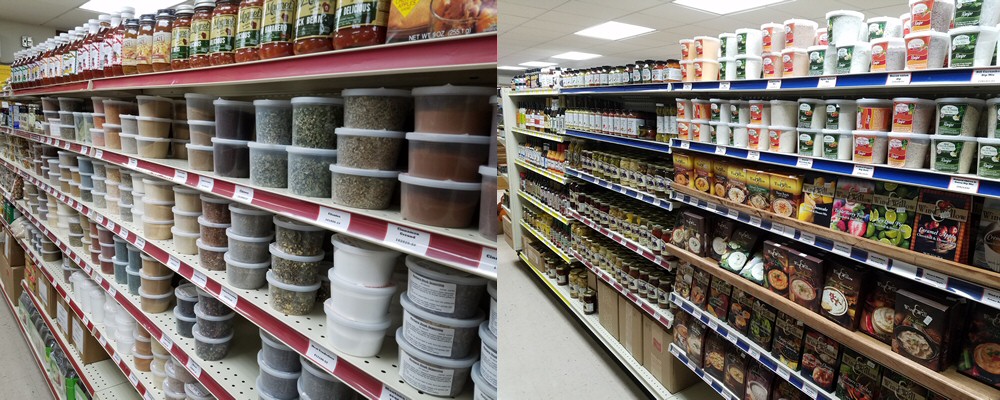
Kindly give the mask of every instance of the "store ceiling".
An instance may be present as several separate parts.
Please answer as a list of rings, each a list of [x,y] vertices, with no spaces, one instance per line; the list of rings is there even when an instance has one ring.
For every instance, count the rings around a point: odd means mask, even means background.
[[[721,16],[676,5],[670,0],[502,0],[499,7],[499,66],[515,66],[526,61],[544,61],[557,63],[563,67],[579,67],[599,65],[622,65],[636,60],[680,58],[679,40],[700,35],[716,36],[721,33],[745,27],[759,27],[762,23],[779,22],[792,18],[804,18],[814,20],[825,26],[825,15],[828,11],[846,9],[861,11],[868,17],[897,16],[908,11],[907,0],[794,0],[759,9]],[[578,36],[574,32],[608,21],[614,21],[653,28],[657,31],[640,36],[614,41]],[[596,53],[603,57],[582,61],[551,59],[551,56],[569,51]],[[519,71],[498,71],[501,76],[514,76]]]
[[[78,26],[90,19],[98,18],[98,13],[77,8],[88,1],[84,0],[0,0],[0,19],[31,25],[40,25],[60,30],[68,30]]]

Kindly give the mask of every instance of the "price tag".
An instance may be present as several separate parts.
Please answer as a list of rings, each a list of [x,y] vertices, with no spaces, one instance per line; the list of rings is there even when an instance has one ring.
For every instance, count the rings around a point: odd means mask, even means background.
[[[87,155],[89,155],[91,149],[87,146],[81,146],[80,153]]]
[[[889,264],[889,260],[886,256],[878,254],[872,253],[868,253],[868,263],[877,267],[884,270],[888,270]]]
[[[100,275],[96,275],[95,274],[94,279],[98,285],[102,285],[104,280],[102,276]]]
[[[979,183],[979,179],[952,177],[949,183],[948,190],[974,194],[978,193]]]
[[[717,205],[713,203],[707,203],[706,208],[709,210],[714,212],[717,211]]]
[[[120,355],[116,352],[112,354],[112,358],[116,364],[120,364],[121,363],[121,359]]]
[[[855,164],[851,175],[856,176],[869,178],[873,177],[874,173],[874,166],[868,165],[861,165]]]
[[[235,185],[233,196],[234,200],[250,203],[248,202],[252,202],[254,195],[253,189],[239,185]]]
[[[101,346],[104,347],[107,345],[107,340],[103,337],[105,336],[100,336],[97,338]]]
[[[379,400],[406,400],[406,397],[396,392],[389,387],[383,386],[382,392],[379,397]]]
[[[688,91],[692,90],[692,84],[690,83],[683,83],[682,86],[682,90]]]
[[[336,229],[347,230],[350,224],[351,214],[348,212],[337,210],[321,206],[318,218],[318,222],[331,226]]]
[[[430,234],[390,223],[384,241],[407,250],[413,251],[417,254],[425,254],[429,246],[430,238]]]
[[[690,147],[690,143],[687,141],[681,141],[680,144],[680,148],[685,149],[689,149]]]
[[[146,390],[142,395],[143,400],[153,400],[153,398],[147,388]]]
[[[748,151],[747,154],[747,159],[750,160],[760,160],[760,152],[758,151]]]
[[[123,240],[124,239],[126,241],[131,241],[130,236],[131,236],[131,232],[123,228],[122,228],[120,232],[119,233]]]
[[[717,330],[719,326],[714,320],[710,320],[708,324],[711,329],[713,330]]]
[[[906,263],[898,260],[895,260],[892,265],[890,271],[898,275],[903,276],[910,279],[916,279],[917,275],[917,267],[911,264]]]
[[[982,298],[982,302],[991,306],[994,308],[1000,308],[1000,292],[994,289],[986,288],[984,294]]]
[[[800,241],[801,241],[810,245],[811,245],[815,244],[816,240],[816,236],[810,233],[805,232],[801,232],[800,237]]]
[[[193,377],[198,378],[200,377],[202,370],[200,366],[193,359],[189,358],[185,366],[191,373]]]
[[[498,258],[496,249],[487,248],[483,248],[479,262],[478,267],[480,269],[494,273],[497,273]]]
[[[836,85],[837,79],[834,75],[834,77],[823,77],[819,78],[817,85],[817,88],[828,88],[835,87]]]
[[[810,398],[815,399],[818,397],[818,393],[816,389],[804,383],[802,387],[802,391]]]
[[[338,359],[336,355],[332,354],[318,345],[315,341],[310,340],[309,346],[307,350],[306,356],[313,361],[331,373],[335,370]]]
[[[107,291],[110,296],[115,297],[117,293],[117,291],[115,287],[109,284]]]
[[[833,251],[834,253],[842,255],[846,257],[850,257],[851,251],[851,246],[840,242],[834,242]]]
[[[731,332],[727,332],[726,339],[735,344],[738,342],[738,338],[737,337],[734,333],[730,331]]]
[[[176,183],[184,184],[187,182],[188,174],[186,171],[180,170],[175,170],[174,173],[173,177],[173,181],[178,182]]]
[[[172,340],[166,335],[164,334],[159,338],[159,342],[162,346],[165,349],[169,352],[172,348],[173,344]]]
[[[103,215],[97,214],[95,213],[94,219],[100,224],[103,223],[105,218],[104,219]]]
[[[115,223],[113,221],[109,220],[107,220],[106,226],[109,231],[115,232],[117,227]]]
[[[174,256],[169,256],[168,260],[166,264],[171,270],[175,271],[175,272],[179,270],[181,261]]]
[[[96,149],[94,153],[94,157],[98,159],[102,159],[103,157],[103,151],[99,149]]]
[[[76,254],[74,253],[72,258],[73,262],[79,265],[82,263],[82,259]]]
[[[751,216],[750,219],[750,223],[751,225],[759,227],[761,225],[762,221],[759,217],[753,216]]]
[[[137,235],[134,239],[133,244],[140,250],[144,250],[146,243],[145,239]]]
[[[784,236],[790,237],[794,237],[795,233],[795,229],[785,225],[777,223],[772,222],[772,226],[771,230]]]
[[[941,289],[943,289],[947,286],[948,277],[938,272],[929,270],[924,268],[922,271],[923,272],[922,281]]]
[[[808,169],[812,168],[813,164],[813,159],[809,158],[800,157],[797,159],[796,166],[797,168],[801,168]]]
[[[89,265],[85,265],[83,269],[84,269],[85,273],[89,275],[91,274],[92,269]]]
[[[88,327],[88,329],[90,325],[90,321],[89,319],[85,314],[82,320],[82,323],[83,325]]]
[[[195,283],[198,286],[204,288],[207,284],[207,278],[204,274],[199,271],[194,271],[192,275],[191,282]]]
[[[239,299],[237,295],[233,292],[227,288],[222,288],[220,294],[220,300],[231,308],[235,309],[237,305]]]
[[[724,155],[726,155],[727,149],[726,147],[722,146],[716,146],[715,149],[715,154]]]
[[[731,218],[734,219],[738,219],[739,215],[739,213],[737,210],[733,209],[728,209],[727,215]]]
[[[780,89],[781,87],[781,80],[779,79],[772,79],[767,81],[766,90],[771,90]]]
[[[138,383],[138,378],[132,373],[131,372],[128,376],[128,379],[133,386],[137,385]]]
[[[779,367],[776,370],[777,374],[783,379],[787,381],[790,379],[790,373],[787,369]]]
[[[83,211],[83,207],[81,203],[76,202],[74,206],[74,207],[78,212],[82,212]]]
[[[990,69],[980,69],[974,70],[971,79],[971,83],[996,83],[1000,82],[1000,69],[996,68],[992,68]]]
[[[702,315],[701,311],[699,309],[695,308],[693,309],[692,310],[692,314],[696,319],[700,319]]]
[[[731,82],[729,81],[723,81],[719,83],[719,90],[730,90],[731,86]]]
[[[886,79],[885,86],[904,85],[908,85],[911,80],[911,74],[908,72],[904,72],[902,73],[892,73],[888,74]]]
[[[133,169],[135,169],[138,167],[138,163],[136,159],[132,158],[129,158],[127,162],[127,166]]]
[[[203,176],[199,176],[197,187],[198,189],[206,191],[212,191],[214,187],[214,180],[211,178]]]
[[[748,350],[749,354],[755,359],[759,359],[761,355],[761,353],[753,347],[749,347]]]

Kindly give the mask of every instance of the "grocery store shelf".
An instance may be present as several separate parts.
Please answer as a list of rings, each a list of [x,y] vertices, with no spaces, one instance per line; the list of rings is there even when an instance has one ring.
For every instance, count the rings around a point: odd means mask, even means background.
[[[670,143],[660,142],[605,134],[585,131],[567,129],[564,133],[565,135],[575,137],[620,145],[669,154],[671,153],[671,148]]]
[[[538,166],[525,160],[519,158],[515,160],[515,164],[554,181],[561,184],[566,184],[566,179],[565,175],[557,173],[552,172],[543,167]]]
[[[675,186],[673,198],[677,201],[781,235],[797,241],[865,264],[894,274],[900,277],[952,293],[1000,309],[1000,274],[980,268],[918,253],[907,249],[901,248],[787,217],[780,216],[703,193],[687,187]]]
[[[824,158],[801,156],[793,154],[757,151],[705,143],[673,139],[672,143],[675,148],[717,155],[725,157],[820,172],[901,183],[916,186],[1000,198],[1000,180],[983,178],[970,174],[951,174],[916,168],[897,168],[884,165],[858,164],[848,160],[833,160]]]
[[[654,84],[637,84],[599,87],[588,87],[566,88],[560,90],[560,94],[626,94],[666,92],[671,90],[671,83],[658,83]],[[674,85],[679,85],[675,83]]]
[[[776,358],[742,334],[735,330],[731,330],[727,323],[699,309],[694,304],[673,292],[669,294],[671,302],[717,333],[781,378],[798,388],[811,399],[824,400],[837,400],[836,395],[824,390],[813,383],[802,378],[798,372],[787,367]]]
[[[641,361],[636,360],[626,348],[613,336],[601,326],[597,314],[587,315],[582,311],[582,303],[572,299],[568,292],[568,287],[557,286],[553,281],[547,278],[543,272],[530,263],[526,256],[522,253],[519,258],[544,282],[555,296],[561,300],[572,313],[608,350],[646,389],[650,393],[659,399],[668,399],[673,395],[664,387],[641,365]]]
[[[184,89],[207,90],[214,94],[231,93],[314,92],[318,90],[348,87],[390,86],[423,86],[437,84],[475,84],[494,80],[497,57],[497,33],[484,33],[464,36],[375,46],[204,68],[107,78],[14,91],[13,96],[80,93],[89,95],[94,92],[143,89],[148,92],[152,89],[163,89],[151,93],[178,92]]]
[[[647,248],[630,239],[626,238],[619,233],[606,229],[578,212],[578,211],[570,209],[569,214],[573,219],[577,220],[610,239],[616,242],[635,253],[640,255],[650,261],[668,271],[672,270],[672,266],[664,257],[657,255]]]
[[[76,198],[60,193],[31,173],[0,159],[0,163],[18,172],[27,181],[35,184],[41,189],[78,211],[172,269],[178,274],[225,303],[243,316],[354,389],[366,397],[372,399],[406,398],[413,399],[428,397],[401,381],[398,372],[399,358],[395,342],[387,338],[379,355],[366,358],[350,356],[334,349],[326,344],[326,318],[322,307],[316,307],[312,313],[306,316],[289,316],[275,310],[270,305],[267,287],[255,290],[238,289],[227,283],[225,271],[209,271],[201,268],[197,256],[178,253],[171,240],[153,240],[144,238],[139,228],[133,224],[89,207]],[[456,398],[467,399],[472,397],[472,385],[467,385],[466,389]],[[222,369],[229,362],[228,358],[221,362],[211,363]],[[153,317],[161,316],[172,325],[172,319],[168,312]],[[23,214],[28,212],[19,206]],[[250,361],[255,369],[255,360]]]
[[[524,90],[512,91],[514,90],[509,91],[509,96],[554,96],[560,94],[560,89],[528,89]]]
[[[25,327],[20,313],[17,306],[11,302],[8,292],[1,281],[0,283],[0,292],[3,296],[3,301],[9,308],[15,324],[20,332],[25,341],[25,345],[28,352],[31,353],[34,363],[39,369],[41,375],[54,399],[61,399],[65,397],[60,395],[46,370],[45,363],[34,342],[36,340],[40,341],[37,337],[37,333],[30,333]]]
[[[729,389],[725,387],[723,383],[714,377],[708,374],[702,369],[696,366],[687,356],[684,350],[680,349],[676,344],[670,343],[669,348],[669,352],[681,361],[686,366],[690,369],[705,382],[707,386],[727,400],[743,400],[743,398],[739,397],[732,393]]]
[[[533,236],[567,263],[572,263],[573,259],[568,255],[563,250],[559,248],[541,233],[532,227],[527,224],[526,222],[522,221],[520,226],[525,230],[531,233]]]
[[[771,306],[780,310],[794,319],[802,322],[810,328],[821,332],[828,337],[882,365],[887,366],[927,388],[954,400],[1000,400],[1000,389],[990,387],[956,371],[954,366],[943,372],[937,372],[927,368],[895,352],[886,344],[861,332],[853,332],[826,318],[805,308],[770,290],[730,272],[719,266],[717,261],[701,257],[668,243],[665,245],[670,253],[690,263],[695,267],[707,272]]]
[[[574,251],[570,251],[576,259],[599,278],[608,284],[624,297],[631,301],[635,305],[667,329],[671,328],[674,320],[674,315],[670,310],[658,308],[658,305],[652,304],[646,299],[638,296],[623,284],[617,280],[610,274],[595,266]]]
[[[565,225],[569,223],[569,218],[562,214],[558,211],[551,208],[540,201],[533,196],[527,194],[522,191],[518,191],[518,195],[524,199],[537,208],[548,214],[560,222]]]
[[[248,179],[220,178],[210,173],[190,169],[186,160],[148,159],[126,154],[116,150],[95,147],[85,144],[7,128],[0,128],[10,134],[70,151],[158,177],[172,182],[288,217],[293,219],[366,240],[406,253],[433,260],[438,263],[491,279],[496,280],[496,242],[483,238],[476,229],[454,229],[433,227],[404,220],[398,210],[365,210],[345,207],[334,204],[331,199],[313,198],[290,194],[288,190],[253,187]]]
[[[592,183],[609,190],[614,191],[669,211],[673,209],[674,205],[670,200],[664,199],[648,193],[623,186],[598,178],[586,172],[572,168],[567,168],[567,175],[573,177]]]
[[[515,128],[511,127],[511,132],[527,135],[544,139],[560,143],[564,142],[564,138],[562,135],[558,134],[528,129],[519,128]]]

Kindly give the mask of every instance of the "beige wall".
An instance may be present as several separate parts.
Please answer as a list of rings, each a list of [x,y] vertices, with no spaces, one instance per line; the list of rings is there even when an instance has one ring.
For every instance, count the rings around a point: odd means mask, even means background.
[[[52,28],[35,25],[29,25],[11,21],[4,20],[0,20],[0,63],[4,64],[8,64],[14,61],[14,53],[22,49],[21,44],[21,36],[31,36],[35,45],[39,44],[49,38],[55,35],[56,30]]]

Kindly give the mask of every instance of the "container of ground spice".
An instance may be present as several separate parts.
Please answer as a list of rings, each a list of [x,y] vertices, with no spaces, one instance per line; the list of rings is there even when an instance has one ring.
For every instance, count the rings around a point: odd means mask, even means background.
[[[280,250],[275,244],[270,244],[269,249],[271,256],[271,272],[274,278],[283,283],[295,285],[310,285],[318,282],[320,265],[324,258],[325,254],[321,253],[310,256],[299,256],[288,254]]]
[[[347,89],[342,92],[344,99],[344,126],[349,128],[399,131],[406,131],[411,125],[413,103],[410,91],[394,89],[377,88],[373,89]]]
[[[470,318],[479,313],[479,301],[486,292],[487,279],[440,265],[431,261],[407,255],[405,263],[409,270],[407,295],[409,300],[427,312],[444,317],[453,318]],[[446,292],[439,289],[445,287],[450,288]]]
[[[273,236],[274,227],[272,223],[272,214],[267,211],[261,210],[251,206],[237,203],[231,203],[229,207],[231,218],[232,231],[236,234],[244,236],[255,237],[260,237]]]
[[[176,321],[175,325],[179,335],[183,337],[189,338],[193,338],[192,329],[197,319],[193,316],[187,316],[179,313],[179,307],[174,307],[174,317]],[[192,311],[193,314],[193,308]]]
[[[181,211],[202,213],[202,206],[200,198],[200,192],[194,189],[180,186],[173,186],[174,196],[174,200],[176,204],[176,210]]]
[[[200,195],[201,201],[201,207],[205,220],[215,223],[226,224],[231,224],[231,216],[229,210],[230,201],[225,199],[210,195]]]
[[[451,228],[465,228],[472,224],[474,217],[479,206],[479,200],[481,186],[479,182],[469,183],[428,179],[415,177],[408,174],[400,174],[399,179],[401,183],[401,213],[403,218],[410,221],[435,226]]]
[[[331,176],[330,168],[337,160],[339,150],[331,150],[315,148],[288,146],[288,189],[293,194],[311,197],[331,197],[331,186],[327,184]]]
[[[257,263],[247,263],[234,260],[232,251],[228,252],[223,256],[226,263],[226,269],[227,281],[236,288],[252,290],[262,287],[266,281],[265,277],[271,263],[267,250],[267,242],[263,245],[266,261]]]
[[[214,172],[221,177],[244,178],[249,177],[250,167],[248,141],[225,139],[217,137],[212,139],[213,146]]]
[[[246,143],[250,148],[250,183],[255,186],[274,188],[284,188],[288,187],[288,146],[279,144],[269,144],[254,142]],[[261,131],[258,127],[257,132]]]
[[[396,181],[400,173],[396,171],[371,170],[345,167],[338,165],[330,165],[332,184],[332,199],[334,203],[350,207],[366,209],[385,209],[389,206],[397,184]]]
[[[408,172],[411,176],[430,179],[443,180],[451,180],[461,182],[479,182],[478,170],[479,166],[485,164],[488,158],[488,148],[490,141],[489,136],[479,136],[447,134],[413,132],[405,134],[409,144],[408,163]]]
[[[256,120],[256,141],[265,144],[270,144],[287,145],[292,143],[292,103],[287,100],[254,100],[253,104],[255,108]]]
[[[230,227],[230,224],[210,222],[206,218],[204,214],[202,217],[199,217],[198,222],[200,226],[201,242],[207,246],[224,247],[228,245],[228,240],[226,234],[226,229]]]
[[[196,324],[200,327],[199,333],[205,337],[214,339],[226,337],[233,333],[233,324],[236,313],[232,311],[225,315],[220,316],[208,315],[201,309],[202,305],[198,304],[194,309],[197,320]]]
[[[169,293],[157,295],[145,293],[141,286],[138,290],[140,298],[140,306],[141,310],[147,313],[155,314],[165,312],[169,307],[174,295],[172,291],[167,291]]]
[[[317,226],[301,223],[279,215],[274,215],[273,220],[275,227],[276,244],[277,248],[287,254],[302,256],[320,254],[323,250],[324,239],[326,234],[325,230]]]
[[[245,141],[254,140],[255,118],[255,109],[252,102],[247,102],[218,99],[213,102],[215,109],[216,137],[219,138]]]
[[[291,122],[292,126],[291,144],[295,146],[312,148],[329,149],[336,147],[335,128],[342,126],[344,103],[343,99],[320,97],[297,97],[290,100],[293,109]]]
[[[206,146],[191,144],[190,143],[185,146],[187,150],[189,167],[194,170],[199,171],[214,171],[214,150],[212,146]]]
[[[266,276],[269,286],[270,305],[274,309],[289,315],[305,315],[311,312],[315,303],[316,297],[316,293],[320,286],[319,281],[312,285],[302,286],[286,284],[281,282],[275,278],[273,271],[268,271]]]
[[[489,101],[491,96],[495,95],[496,89],[488,87],[458,86],[445,85],[441,86],[413,88],[412,93],[414,100],[415,130],[421,132],[431,132],[457,134],[489,135],[493,109]]]
[[[336,128],[338,156],[338,165],[354,168],[389,170],[396,167],[400,149],[404,142],[404,132],[398,131],[372,130],[345,128]],[[446,162],[440,159],[436,162]]]
[[[222,338],[215,339],[207,337],[201,334],[200,327],[196,323],[191,330],[195,340],[195,351],[197,356],[205,361],[217,361],[225,358],[229,350],[233,334],[227,336]]]
[[[195,121],[215,121],[215,108],[213,104],[214,97],[215,96],[195,93],[186,93],[185,95],[187,114],[187,119]]]
[[[206,121],[188,120],[188,127],[190,139],[193,144],[201,146],[211,146],[211,138],[215,137],[215,129],[216,125],[214,121]]]
[[[174,313],[189,316],[194,316],[194,307],[198,302],[197,289],[192,283],[185,283],[178,286],[174,291],[177,303]]]
[[[235,233],[235,226],[226,230],[229,246],[229,257],[232,259],[242,263],[262,263],[270,260],[270,254],[268,247],[274,237],[273,233],[266,236],[246,236]],[[270,220],[267,224],[270,225]]]
[[[146,239],[161,240],[168,240],[172,238],[171,228],[173,227],[173,220],[153,220],[147,219],[145,216],[141,219],[143,227],[143,232]]]
[[[228,246],[223,246],[219,247],[215,246],[209,246],[203,243],[201,238],[195,242],[198,249],[200,266],[205,269],[211,271],[220,271],[225,270],[226,266],[225,264],[224,255],[228,250]]]

